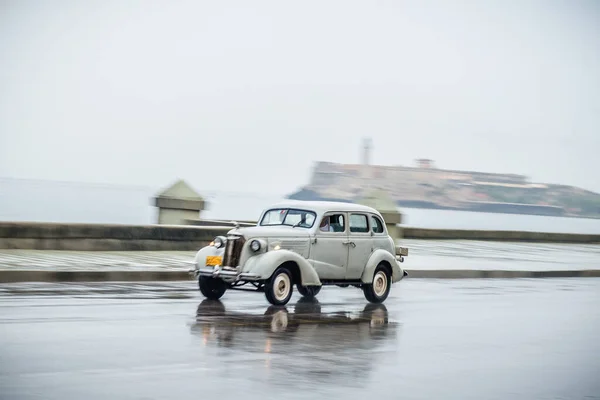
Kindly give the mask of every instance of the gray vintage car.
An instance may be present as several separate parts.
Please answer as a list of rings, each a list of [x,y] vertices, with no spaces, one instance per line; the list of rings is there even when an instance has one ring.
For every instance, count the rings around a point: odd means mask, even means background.
[[[192,272],[199,282],[199,289],[207,299],[220,299],[228,289],[244,289],[239,287],[249,284],[255,287],[251,290],[264,291],[267,300],[274,305],[285,305],[291,299],[294,284],[303,297],[315,297],[324,285],[351,286],[362,289],[367,300],[373,303],[381,303],[387,298],[392,284],[402,280],[407,274],[400,265],[408,254],[408,249],[397,246],[388,233],[382,215],[373,208],[352,203],[309,201],[286,201],[269,207],[262,211],[256,226],[232,229],[224,236],[219,236],[196,253]]]

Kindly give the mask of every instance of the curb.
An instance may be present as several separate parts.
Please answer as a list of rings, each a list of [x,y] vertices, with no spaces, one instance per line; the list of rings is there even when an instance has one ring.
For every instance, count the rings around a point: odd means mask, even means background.
[[[177,271],[51,271],[29,270],[0,271],[0,283],[33,282],[103,282],[128,281],[133,282],[138,281],[171,281],[194,280],[187,270]],[[492,270],[407,270],[408,276],[404,279],[487,279],[530,278],[569,278],[600,277],[600,270],[569,270],[535,271]]]
[[[119,281],[173,281],[190,280],[191,276],[187,271],[57,271],[15,270],[13,271],[0,271],[0,283],[33,282],[86,282]]]

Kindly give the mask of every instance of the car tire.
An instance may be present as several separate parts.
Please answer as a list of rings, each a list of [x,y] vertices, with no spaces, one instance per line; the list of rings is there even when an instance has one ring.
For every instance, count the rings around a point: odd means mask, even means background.
[[[320,292],[321,288],[321,286],[303,286],[299,284],[298,283],[297,288],[298,292],[304,297],[309,299],[313,298]]]
[[[272,305],[281,306],[287,304],[291,298],[293,293],[293,284],[292,275],[288,269],[284,267],[279,267],[265,283],[264,289],[266,298]]]
[[[391,288],[391,275],[388,268],[383,264],[379,264],[375,269],[372,283],[363,285],[363,290],[365,298],[372,303],[383,303],[387,298]]]
[[[217,278],[200,276],[198,280],[199,284],[199,288],[202,294],[207,298],[211,300],[218,300],[223,296],[227,289],[227,283],[222,280]]]

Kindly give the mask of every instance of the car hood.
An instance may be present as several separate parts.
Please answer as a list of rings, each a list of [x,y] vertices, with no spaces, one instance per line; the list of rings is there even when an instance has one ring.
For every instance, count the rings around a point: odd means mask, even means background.
[[[286,237],[309,238],[309,230],[305,228],[286,226],[278,225],[280,226],[260,226],[246,227],[230,230],[228,234],[238,234],[243,235],[246,239],[255,238],[278,238]]]

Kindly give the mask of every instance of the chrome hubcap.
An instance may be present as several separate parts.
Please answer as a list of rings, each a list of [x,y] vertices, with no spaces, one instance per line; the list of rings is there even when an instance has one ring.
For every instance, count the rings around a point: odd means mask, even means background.
[[[377,272],[374,278],[373,284],[373,288],[375,293],[378,297],[382,296],[385,292],[387,288],[387,278],[384,272],[382,271],[378,271],[380,272]]]
[[[278,275],[275,279],[273,287],[274,295],[277,300],[280,301],[284,300],[288,296],[291,286],[290,280],[287,274],[283,273]]]

